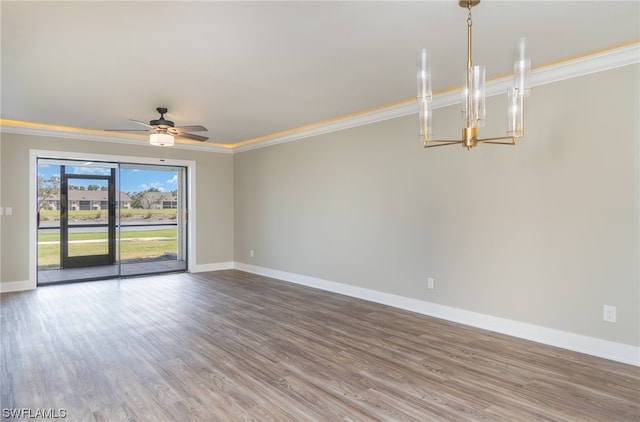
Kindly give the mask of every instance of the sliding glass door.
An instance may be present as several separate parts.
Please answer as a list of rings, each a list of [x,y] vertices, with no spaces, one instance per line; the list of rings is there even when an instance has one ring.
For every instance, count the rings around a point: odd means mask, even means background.
[[[187,270],[187,172],[185,167],[147,165],[141,164],[67,160],[38,158],[38,284],[110,278],[124,276],[183,271]]]

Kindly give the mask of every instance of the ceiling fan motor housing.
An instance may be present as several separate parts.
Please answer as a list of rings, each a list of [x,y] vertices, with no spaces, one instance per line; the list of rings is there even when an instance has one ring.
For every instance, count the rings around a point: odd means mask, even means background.
[[[150,121],[150,125],[153,126],[157,127],[164,128],[174,127],[174,122],[172,121],[167,120],[164,118],[164,114],[167,113],[168,109],[166,108],[158,107],[156,110],[161,114],[160,119]]]

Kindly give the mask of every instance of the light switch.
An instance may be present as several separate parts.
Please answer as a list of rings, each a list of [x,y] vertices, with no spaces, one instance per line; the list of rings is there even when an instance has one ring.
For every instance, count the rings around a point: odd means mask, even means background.
[[[6,214],[7,216],[11,216],[12,214],[12,207],[6,207]]]

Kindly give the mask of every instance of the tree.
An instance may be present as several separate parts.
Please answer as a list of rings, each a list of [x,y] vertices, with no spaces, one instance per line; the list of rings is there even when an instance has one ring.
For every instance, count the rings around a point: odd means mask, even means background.
[[[165,195],[154,195],[161,192],[158,188],[150,188],[145,191],[138,192],[134,193],[128,193],[131,199],[131,204],[132,208],[145,209],[150,209],[153,204],[159,201],[166,199]]]
[[[87,190],[92,191],[97,191],[99,190],[99,186],[97,185],[91,184],[87,186]]]
[[[52,209],[51,205],[47,201],[59,198],[60,190],[60,177],[56,175],[51,176],[49,179],[45,179],[42,175],[38,175],[38,211],[45,209]]]

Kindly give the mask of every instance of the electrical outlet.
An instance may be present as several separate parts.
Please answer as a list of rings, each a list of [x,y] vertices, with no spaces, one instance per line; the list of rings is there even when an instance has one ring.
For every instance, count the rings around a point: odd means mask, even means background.
[[[252,248],[250,251],[250,257],[253,258],[254,258],[254,251]]]
[[[427,288],[430,289],[434,289],[435,287],[435,283],[434,278],[430,277],[428,277],[427,280]]]
[[[614,306],[608,305],[604,305],[603,308],[603,317],[604,321],[609,322],[615,323],[616,321],[616,307]]]

